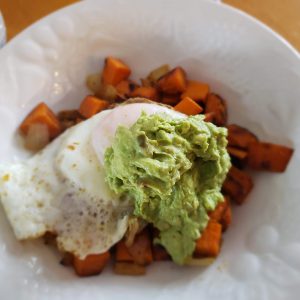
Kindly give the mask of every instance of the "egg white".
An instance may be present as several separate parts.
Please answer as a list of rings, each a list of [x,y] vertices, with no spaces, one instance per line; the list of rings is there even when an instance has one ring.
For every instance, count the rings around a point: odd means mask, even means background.
[[[104,165],[104,154],[106,149],[111,146],[113,140],[118,127],[120,126],[124,126],[128,128],[132,126],[137,120],[144,111],[147,115],[151,115],[159,113],[164,113],[169,115],[175,118],[183,118],[187,116],[183,114],[170,109],[164,106],[155,104],[147,103],[130,103],[132,104],[121,105],[115,108],[101,120],[95,128],[93,132],[92,139],[93,146],[96,151],[99,160],[102,165]]]
[[[147,114],[166,113],[176,117],[185,117],[182,115],[160,105],[141,103],[122,105],[111,110],[104,111],[66,131],[40,152],[27,161],[9,165],[0,165],[0,198],[5,211],[16,236],[20,240],[42,237],[47,232],[56,233],[58,246],[61,250],[73,253],[77,256],[83,258],[90,254],[101,253],[107,250],[124,236],[128,226],[128,216],[133,210],[132,204],[120,201],[110,190],[105,181],[105,173],[103,165],[105,151],[111,144],[118,126],[122,125],[129,127],[134,124],[144,110]]]

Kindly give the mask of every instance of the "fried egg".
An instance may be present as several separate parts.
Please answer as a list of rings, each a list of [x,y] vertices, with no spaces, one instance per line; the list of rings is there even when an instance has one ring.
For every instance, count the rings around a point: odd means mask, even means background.
[[[145,103],[135,103],[122,105],[111,110],[106,110],[83,122],[67,130],[41,151],[26,161],[14,164],[0,165],[0,200],[17,239],[21,240],[37,238],[43,236],[47,231],[57,234],[57,243],[60,250],[69,252],[81,258],[85,258],[88,254],[96,254],[105,252],[123,237],[128,227],[128,217],[132,212],[133,208],[132,204],[120,200],[110,190],[105,180],[105,172],[103,164],[105,151],[111,144],[117,129],[120,125],[129,127],[135,123],[143,111],[148,114],[163,113],[171,114],[176,118],[185,116],[160,105]]]
[[[131,103],[133,104],[121,105],[115,108],[101,120],[98,125],[94,130],[92,139],[93,141],[93,146],[95,149],[99,160],[102,165],[104,165],[104,154],[106,149],[111,146],[113,138],[114,138],[116,131],[119,126],[131,127],[137,120],[140,116],[143,111],[149,115],[158,113],[162,113],[170,115],[176,118],[182,118],[187,116],[183,114],[170,109],[164,106],[148,103]]]

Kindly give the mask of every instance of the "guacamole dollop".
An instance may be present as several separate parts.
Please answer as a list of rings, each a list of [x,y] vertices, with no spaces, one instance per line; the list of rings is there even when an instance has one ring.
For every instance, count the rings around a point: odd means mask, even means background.
[[[125,199],[132,201],[134,209],[133,214],[151,223],[161,232],[155,242],[164,246],[175,262],[183,265],[187,259],[192,256],[195,246],[195,241],[199,238],[209,219],[207,212],[214,209],[219,202],[224,200],[220,190],[230,166],[230,159],[226,149],[227,143],[227,130],[204,121],[202,115],[193,116],[182,118],[175,118],[165,114],[146,115],[144,112],[131,128],[120,127],[118,128],[111,147],[106,150],[105,159],[106,179],[111,189],[120,196],[121,201]]]

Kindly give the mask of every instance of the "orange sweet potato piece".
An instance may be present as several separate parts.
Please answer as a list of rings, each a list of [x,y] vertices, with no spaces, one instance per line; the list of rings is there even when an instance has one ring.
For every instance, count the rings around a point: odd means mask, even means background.
[[[251,143],[249,147],[248,162],[248,166],[253,169],[258,170],[274,172],[284,172],[292,156],[294,149],[281,145],[259,142]]]
[[[158,245],[154,245],[152,249],[153,253],[153,257],[155,261],[162,261],[169,260],[170,258],[170,257],[168,253],[162,246]]]
[[[146,229],[141,232],[141,233],[137,234],[134,240],[134,242],[128,249],[129,252],[133,258],[134,262],[141,265],[147,265],[151,263],[152,263],[153,259],[152,249],[151,245],[151,241],[149,233],[150,232]]]
[[[123,80],[117,84],[116,87],[117,92],[119,97],[124,98],[124,99],[129,98],[131,93],[132,93],[134,89],[138,87],[138,85],[132,81],[130,80]]]
[[[151,242],[150,238],[149,233],[147,230],[143,230],[141,233],[137,234],[132,245],[129,247],[126,246],[125,241],[121,240],[116,246],[116,261],[119,262],[133,262],[141,265],[145,265],[150,264],[153,260],[153,256],[151,246]]]
[[[120,240],[116,245],[116,247],[115,260],[118,262],[132,262],[134,261],[132,256],[129,252],[128,248],[126,245],[124,240]]]
[[[188,115],[196,115],[202,112],[203,111],[202,107],[195,102],[195,101],[188,97],[184,97],[174,108],[175,110],[185,114]]]
[[[220,223],[222,226],[222,231],[225,232],[231,223],[232,221],[232,211],[230,203],[228,201],[228,205],[220,221]]]
[[[210,220],[215,220],[213,221],[219,222],[221,221],[226,210],[229,204],[227,199],[224,196],[224,201],[220,202],[214,210],[208,213]]]
[[[212,220],[221,224],[222,226],[222,230],[224,233],[230,224],[231,224],[232,214],[230,203],[227,197],[224,197],[224,201],[219,203],[215,209],[214,211],[209,212],[210,221],[211,220]]]
[[[209,113],[213,112],[214,113],[212,123],[216,124],[218,126],[224,126],[227,122],[227,106],[225,100],[223,99],[219,96],[211,93],[207,96],[205,113]]]
[[[157,83],[157,87],[163,92],[169,94],[173,94],[182,93],[186,88],[186,74],[184,70],[180,67],[176,67],[164,75],[159,79]]]
[[[157,101],[158,100],[158,96],[157,89],[153,87],[146,87],[142,86],[144,87],[137,87],[131,92],[130,96],[133,97],[138,97],[145,98],[150,100]]]
[[[90,276],[99,274],[104,268],[110,258],[110,254],[107,250],[107,252],[100,254],[87,256],[86,258],[82,260],[76,257],[74,257],[73,264],[76,274],[80,276]]]
[[[205,230],[202,232],[201,236],[196,242],[195,253],[194,253],[196,257],[215,257],[219,254],[220,250],[221,242],[222,226],[218,223],[214,221],[209,221],[207,226]]]
[[[110,104],[109,102],[98,98],[93,96],[87,96],[82,102],[80,106],[79,111],[82,116],[86,118],[89,118],[103,110],[107,108]]]
[[[248,152],[235,147],[229,147],[231,146],[227,147],[227,150],[230,155],[241,160],[245,160],[247,158],[248,154]]]
[[[243,150],[239,148],[235,147],[228,146],[227,149],[228,152],[231,158],[231,161],[233,165],[241,169],[242,169],[246,166],[248,154],[247,150]]]
[[[130,75],[131,73],[131,69],[124,63],[120,60],[112,57],[106,57],[104,67],[102,75],[102,82],[107,85],[111,85],[115,86],[116,85],[123,80],[127,79]]]
[[[223,189],[222,187],[223,192],[227,195],[234,201],[238,204],[242,204],[245,200],[248,195],[251,191],[253,187],[253,181],[251,177],[245,172],[240,170],[236,167],[232,166],[223,185]]]
[[[61,128],[60,123],[58,119],[53,112],[46,104],[42,102],[42,103],[38,104],[29,114],[20,125],[20,130],[22,134],[27,135],[28,132],[31,125],[35,124],[39,124],[46,125],[49,133],[49,137],[52,139],[59,135],[61,132]]]
[[[179,95],[163,95],[161,98],[161,102],[164,104],[172,106],[175,106],[180,100],[180,99]]]
[[[186,90],[182,93],[181,97],[183,98],[185,97],[189,97],[193,99],[193,100],[197,102],[202,101],[200,102],[205,102],[206,99],[210,91],[210,88],[208,84],[197,81],[191,80],[190,79],[187,83]]]
[[[258,138],[251,132],[249,130],[237,125],[233,124],[227,126],[228,132],[228,145],[233,147],[237,147],[243,149],[248,149],[251,143],[259,141],[258,140]]]

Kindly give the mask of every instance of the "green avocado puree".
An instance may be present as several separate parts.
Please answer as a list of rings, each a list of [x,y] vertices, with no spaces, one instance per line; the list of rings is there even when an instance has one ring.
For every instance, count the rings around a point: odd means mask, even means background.
[[[227,130],[204,121],[202,115],[192,116],[184,118],[175,118],[165,114],[147,115],[143,113],[131,128],[120,127],[118,128],[111,147],[105,151],[105,161],[106,179],[111,189],[120,196],[121,201],[128,198],[134,207],[134,215],[149,222],[159,229],[160,233],[155,242],[164,246],[175,262],[183,265],[192,255],[195,248],[195,241],[199,238],[209,219],[207,212],[213,210],[219,202],[224,201],[220,189],[230,167],[230,159],[226,149],[227,143]]]

